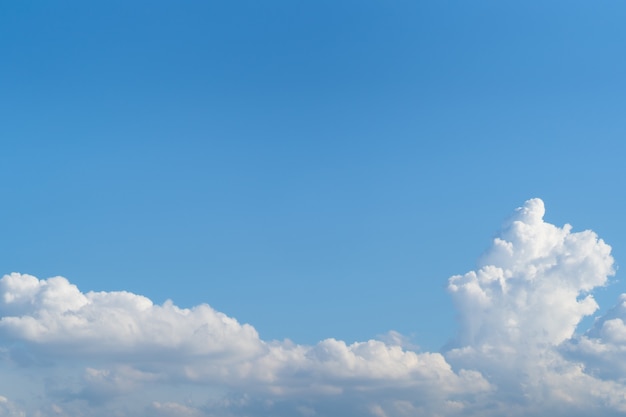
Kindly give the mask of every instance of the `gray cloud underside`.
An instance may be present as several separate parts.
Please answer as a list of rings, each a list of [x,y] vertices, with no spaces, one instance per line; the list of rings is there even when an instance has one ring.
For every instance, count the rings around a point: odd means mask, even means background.
[[[15,273],[0,278],[0,335],[4,381],[0,383],[0,416],[305,416],[530,416],[621,415],[626,412],[626,295],[584,335],[574,334],[579,322],[599,308],[590,291],[605,284],[614,271],[610,247],[590,231],[572,232],[571,226],[558,227],[545,222],[543,201],[533,198],[516,210],[473,271],[449,278],[448,289],[460,316],[460,329],[453,343],[442,353],[415,352],[394,333],[386,341],[374,340],[351,344],[335,339],[324,340],[313,346],[260,339],[255,329],[205,305],[183,310],[170,302],[157,306],[145,297],[127,292],[82,292],[62,276],[46,279]]]

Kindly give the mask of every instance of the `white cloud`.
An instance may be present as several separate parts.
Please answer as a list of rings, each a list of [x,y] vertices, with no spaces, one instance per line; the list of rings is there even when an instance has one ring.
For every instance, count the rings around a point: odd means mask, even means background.
[[[480,259],[477,271],[450,278],[448,288],[461,315],[461,330],[458,341],[462,345],[495,345],[531,349],[545,345],[556,345],[571,337],[582,318],[595,312],[599,306],[588,292],[598,286],[605,285],[609,276],[613,274],[613,259],[610,254],[610,247],[589,230],[572,234],[570,225],[559,228],[542,220],[545,211],[542,200],[533,199],[517,210],[493,245]]]
[[[214,310],[206,304],[189,309],[181,309],[169,302],[162,305],[155,305],[145,297],[126,292],[91,292],[84,294],[62,277],[39,280],[32,276],[13,273],[0,279],[0,313],[0,332],[6,338],[30,343],[35,346],[45,346],[47,352],[59,354],[67,352],[73,355],[134,355],[138,353],[152,355],[217,355],[230,358],[247,357],[261,352],[262,344],[255,329],[249,325],[241,325],[234,319]]]
[[[622,382],[626,381],[626,294],[622,294],[619,298],[618,304],[607,312],[604,316],[597,318],[592,328],[582,336],[576,337],[564,344],[561,349],[565,356],[571,359],[584,362],[588,372],[601,378]]]
[[[68,363],[85,364],[82,374],[64,375],[65,383],[55,383],[47,389],[47,395],[67,401],[82,401],[94,409],[115,401],[122,403],[136,392],[170,384],[213,387],[273,399],[288,410],[315,410],[314,406],[297,402],[299,397],[349,397],[375,410],[382,391],[396,390],[401,399],[411,400],[413,390],[445,402],[461,395],[489,390],[490,386],[477,371],[454,371],[441,354],[409,352],[398,345],[374,340],[347,345],[343,340],[327,339],[313,346],[296,345],[288,341],[267,342],[260,340],[254,328],[203,305],[183,310],[169,302],[156,306],[148,298],[125,292],[81,292],[64,278],[58,277],[42,280],[29,275],[11,274],[0,279],[0,333],[11,358],[19,365],[57,364],[64,370],[52,375],[53,380],[72,368]],[[174,413],[176,401],[153,401],[151,407],[160,414]]]
[[[610,247],[590,231],[573,232],[570,225],[558,227],[543,221],[544,207],[542,200],[532,199],[515,212],[491,246],[478,262],[478,270],[450,278],[448,289],[459,311],[461,326],[456,347],[445,354],[453,365],[481,370],[499,390],[494,400],[504,408],[514,404],[520,406],[519,414],[538,413],[542,410],[589,410],[611,402],[613,409],[624,411],[626,405],[620,387],[608,382],[598,380],[585,372],[584,363],[566,361],[559,352],[559,346],[573,337],[576,327],[584,317],[594,313],[599,307],[590,292],[594,287],[606,285],[609,276],[614,273]]]
[[[610,248],[591,231],[573,232],[571,226],[557,227],[544,221],[544,202],[534,198],[516,211],[478,263],[477,270],[450,278],[448,289],[459,312],[460,328],[454,345],[443,353],[416,352],[403,336],[393,331],[381,339],[349,344],[330,338],[311,346],[282,341],[263,341],[251,325],[240,323],[205,304],[184,310],[168,302],[157,306],[145,297],[126,292],[83,292],[62,277],[41,280],[29,275],[11,274],[0,279],[0,338],[4,350],[3,373],[29,382],[37,401],[21,400],[21,408],[0,399],[0,412],[44,417],[56,415],[117,416],[316,416],[365,415],[387,417],[415,416],[558,415],[620,414],[626,412],[626,297],[584,336],[574,334],[582,318],[594,313],[598,307],[590,291],[605,284],[614,271]],[[1,394],[19,394],[19,389],[0,384]]]

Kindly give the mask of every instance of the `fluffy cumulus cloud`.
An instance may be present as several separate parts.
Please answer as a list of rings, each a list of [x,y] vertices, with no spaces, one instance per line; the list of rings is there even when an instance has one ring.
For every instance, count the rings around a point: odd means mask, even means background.
[[[593,314],[599,307],[590,292],[595,287],[606,285],[609,276],[614,275],[613,260],[610,254],[611,248],[591,231],[573,232],[570,225],[558,227],[544,221],[545,207],[540,199],[532,199],[515,211],[489,249],[479,260],[477,270],[449,278],[448,289],[459,311],[461,326],[455,345],[446,352],[446,357],[453,366],[479,370],[498,389],[492,398],[492,406],[506,414],[532,415],[563,413],[571,416],[579,412],[585,415],[592,410],[626,412],[626,399],[623,394],[624,387],[587,371],[588,364],[584,361],[571,359],[562,354],[565,345],[571,346],[577,326],[584,317]]]
[[[610,310],[602,317],[596,320],[592,328],[583,335],[567,341],[561,348],[562,353],[570,359],[584,362],[589,373],[601,378],[618,382],[626,380],[626,294],[622,294],[617,305]]]
[[[0,366],[6,378],[0,384],[0,416],[225,416],[333,416],[356,415],[384,417],[420,416],[553,415],[626,414],[626,296],[585,334],[575,333],[579,322],[599,309],[590,291],[605,284],[614,271],[610,247],[590,231],[573,232],[571,225],[560,227],[544,222],[544,202],[533,198],[517,209],[477,264],[477,270],[449,278],[448,289],[458,311],[460,328],[454,341],[441,352],[418,352],[404,346],[401,335],[390,333],[390,338],[349,344],[330,338],[311,346],[260,339],[255,329],[205,305],[183,310],[169,301],[158,306],[145,297],[127,292],[83,292],[63,277],[45,279],[14,273],[0,278]]]
[[[403,349],[400,345],[373,340],[350,344],[334,339],[324,340],[313,346],[261,340],[254,328],[203,305],[190,309],[181,309],[168,302],[157,306],[144,297],[125,292],[83,292],[62,277],[40,280],[30,275],[10,274],[0,279],[0,337],[4,344],[5,367],[17,372],[42,368],[46,376],[40,395],[55,401],[50,415],[73,415],[77,412],[87,415],[136,415],[143,399],[146,415],[280,415],[319,415],[319,410],[344,409],[348,412],[385,413],[387,408],[405,408],[419,399],[429,398],[462,406],[464,397],[492,389],[477,370],[453,369],[441,353],[418,353]],[[201,401],[189,400],[188,392],[201,397]],[[388,392],[394,392],[392,403],[388,399]],[[82,403],[85,410],[76,411]]]

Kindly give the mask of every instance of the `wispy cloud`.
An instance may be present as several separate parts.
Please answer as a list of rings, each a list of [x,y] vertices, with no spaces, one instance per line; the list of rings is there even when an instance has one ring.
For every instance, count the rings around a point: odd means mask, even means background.
[[[585,335],[574,334],[579,321],[599,308],[590,291],[605,284],[614,271],[610,247],[590,231],[572,232],[571,226],[558,227],[543,221],[544,204],[535,198],[517,209],[482,257],[476,270],[449,278],[448,290],[458,311],[460,328],[454,342],[441,353],[413,351],[395,331],[385,338],[350,344],[330,338],[311,346],[284,341],[263,341],[254,328],[202,304],[187,310],[168,302],[158,306],[142,296],[126,292],[82,292],[62,276],[41,280],[30,275],[10,274],[0,280],[0,332],[3,349],[2,370],[28,386],[0,385],[0,416],[125,415],[176,416],[333,416],[356,415],[387,416],[559,415],[618,414],[626,411],[623,380],[626,372],[626,297]]]

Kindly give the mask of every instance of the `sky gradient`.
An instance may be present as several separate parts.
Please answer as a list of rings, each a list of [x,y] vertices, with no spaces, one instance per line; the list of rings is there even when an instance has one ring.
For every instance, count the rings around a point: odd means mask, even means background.
[[[0,5],[0,184],[3,192],[0,273],[3,277],[0,331],[4,371],[23,383],[0,385],[6,415],[150,415],[242,416],[247,415],[480,415],[514,403],[520,415],[539,415],[543,403],[554,413],[576,410],[579,397],[607,415],[625,410],[614,394],[622,389],[622,298],[626,290],[618,265],[626,258],[626,199],[623,194],[626,98],[626,6],[621,2],[428,2],[366,1],[106,2],[6,2]],[[453,288],[454,277],[491,265],[511,271],[511,280],[540,304],[524,304],[517,293],[496,296],[489,309]],[[501,353],[486,354],[485,345],[511,351],[516,372],[531,375],[529,362],[518,355],[518,336],[546,331],[551,337],[527,342],[544,348],[540,356],[562,367],[536,369],[537,391],[526,392],[493,370],[503,362]],[[518,206],[538,214],[539,199],[547,208],[543,222],[527,223],[556,233],[526,241],[504,220]],[[510,265],[500,254],[487,263],[496,236],[530,245],[536,256]],[[529,271],[552,256],[556,275],[543,275],[547,285],[532,286]],[[600,250],[597,263],[587,264],[587,248],[606,248],[583,231],[591,229],[611,248],[611,260]],[[532,318],[515,309],[525,307],[556,319],[549,329],[537,330]],[[111,315],[146,332],[102,328]],[[561,247],[569,239],[584,239],[579,258]],[[371,408],[361,410],[363,384],[373,387]],[[427,391],[433,374],[441,376],[440,398]],[[171,346],[155,335],[174,332],[180,339]],[[575,307],[591,292],[598,306]],[[250,378],[264,389],[245,383],[241,368],[245,362]],[[565,254],[581,265],[576,271],[562,264]],[[597,396],[585,397],[580,390],[593,383]],[[349,363],[350,354],[366,359],[361,368]],[[77,328],[63,322],[67,313],[83,324]],[[208,322],[215,335],[194,336]],[[489,293],[495,284],[478,280],[477,287]],[[278,392],[291,384],[303,392]],[[10,304],[19,298],[26,304],[14,310]],[[37,386],[34,402],[25,386]],[[547,310],[557,299],[564,310]],[[184,370],[197,367],[200,375],[187,375]],[[108,335],[110,346],[92,334]],[[327,393],[347,392],[341,401]],[[211,351],[215,344],[229,354]],[[478,391],[464,392],[465,383]]]

